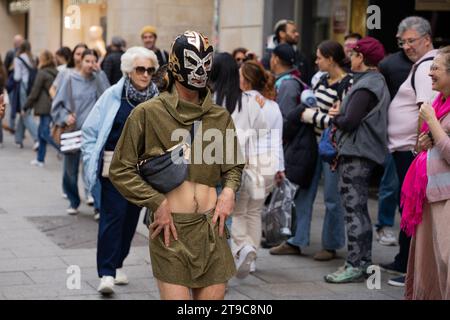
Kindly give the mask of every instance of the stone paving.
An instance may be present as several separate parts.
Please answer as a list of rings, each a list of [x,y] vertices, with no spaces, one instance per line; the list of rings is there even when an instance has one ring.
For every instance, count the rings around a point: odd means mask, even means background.
[[[97,224],[93,219],[93,209],[84,204],[80,207],[81,213],[76,217],[68,217],[65,211],[68,205],[67,201],[61,197],[61,180],[62,162],[58,160],[54,150],[49,150],[45,168],[32,167],[29,163],[36,155],[31,149],[31,141],[25,140],[25,149],[17,149],[10,134],[4,131],[4,147],[0,151],[0,299],[87,299],[103,299],[96,291],[98,280],[96,272],[96,253],[95,244]],[[324,210],[323,198],[321,188],[316,199],[314,216],[311,229],[311,246],[304,249],[304,256],[271,256],[266,249],[259,249],[257,263],[257,271],[244,280],[231,279],[226,299],[244,300],[277,299],[373,299],[382,300],[403,299],[403,289],[389,286],[387,282],[390,275],[382,272],[381,290],[369,290],[365,283],[334,285],[323,282],[324,275],[343,265],[346,252],[344,249],[338,252],[340,258],[330,262],[317,262],[311,258],[320,248],[320,239]],[[160,299],[155,280],[152,275],[147,243],[147,228],[139,222],[138,230],[129,256],[124,267],[130,279],[130,284],[126,286],[116,287],[116,294],[110,299],[132,299],[145,300]],[[399,247],[384,247],[373,241],[373,257],[374,263],[390,262],[397,251]],[[67,286],[68,267],[73,265],[79,266],[81,270],[81,284],[80,289],[69,290]],[[376,199],[370,199],[371,216],[375,220],[377,205]],[[399,230],[397,220],[395,230]]]

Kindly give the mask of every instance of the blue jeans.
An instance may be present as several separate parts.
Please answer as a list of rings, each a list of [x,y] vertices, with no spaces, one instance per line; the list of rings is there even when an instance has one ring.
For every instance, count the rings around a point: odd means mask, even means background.
[[[122,268],[123,263],[129,252],[132,240],[135,233],[141,208],[127,201],[117,190],[107,178],[101,178],[101,210],[98,234],[97,255],[97,268],[99,277],[106,276],[116,276],[116,269]]]
[[[59,152],[59,147],[50,135],[50,130],[51,116],[49,115],[40,115],[40,119],[38,131],[39,139],[39,146],[37,154],[37,160],[41,162],[45,162],[46,150],[47,144],[50,144],[52,146]]]
[[[399,188],[399,180],[397,174],[395,163],[392,154],[389,153],[386,157],[384,164],[384,172],[381,180],[379,189],[378,214],[378,222],[376,226],[378,230],[379,229],[385,226],[389,226],[391,227],[394,225],[395,215],[397,209]]]
[[[26,128],[29,132],[33,140],[36,142],[38,141],[38,129],[37,125],[34,121],[33,116],[30,111],[26,111],[25,115],[18,115],[18,122],[16,127],[15,138],[15,142],[18,144],[22,144],[24,139],[25,134],[25,130]]]
[[[331,250],[336,250],[345,246],[345,233],[344,214],[338,189],[338,173],[331,171],[328,163],[324,162],[319,158],[317,162],[313,179],[308,189],[299,189],[294,200],[296,207],[297,225],[295,235],[288,240],[289,243],[300,247],[308,246],[310,242],[310,231],[313,208],[313,206],[322,172],[324,173],[324,200],[326,208],[325,216],[322,229],[322,245],[324,249]]]
[[[67,195],[70,203],[70,207],[75,209],[79,207],[81,201],[78,188],[78,178],[81,153],[79,150],[77,153],[64,154],[63,173],[63,189]]]
[[[92,196],[94,199],[94,209],[97,209],[99,212],[101,208],[101,184],[99,179],[97,179],[97,181],[93,188],[92,189]]]

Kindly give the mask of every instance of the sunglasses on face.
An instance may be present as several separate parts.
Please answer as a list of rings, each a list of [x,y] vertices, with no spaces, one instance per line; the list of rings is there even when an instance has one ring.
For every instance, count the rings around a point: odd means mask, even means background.
[[[134,68],[136,72],[137,75],[144,75],[146,71],[149,76],[150,76],[154,74],[155,72],[155,68],[153,67],[146,68],[142,66],[138,66]]]

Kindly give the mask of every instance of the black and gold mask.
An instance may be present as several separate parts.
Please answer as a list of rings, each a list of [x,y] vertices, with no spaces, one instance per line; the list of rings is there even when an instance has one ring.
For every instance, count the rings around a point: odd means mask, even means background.
[[[185,87],[192,90],[199,90],[205,88],[210,74],[213,60],[213,48],[209,43],[208,38],[200,33],[195,31],[185,31],[183,34],[178,36],[173,42],[169,58],[169,64],[168,68],[175,80],[180,82]]]

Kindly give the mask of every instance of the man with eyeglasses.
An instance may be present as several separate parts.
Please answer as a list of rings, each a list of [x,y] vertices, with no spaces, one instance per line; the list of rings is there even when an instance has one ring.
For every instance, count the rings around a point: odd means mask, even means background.
[[[388,110],[388,147],[393,156],[400,184],[400,190],[409,167],[414,159],[419,127],[419,111],[422,104],[433,100],[435,94],[432,90],[431,79],[428,75],[432,61],[437,52],[433,47],[431,31],[431,27],[428,21],[420,17],[413,16],[405,19],[399,24],[397,35],[399,45],[407,56],[414,64],[407,78],[400,87],[392,101]],[[404,286],[405,276],[409,254],[410,238],[401,230],[399,237],[400,250],[392,263],[380,265],[387,271],[402,275],[389,280],[389,285]]]
[[[270,63],[272,52],[274,48],[281,44],[286,43],[292,46],[295,52],[295,60],[294,65],[299,71],[301,80],[309,84],[313,75],[313,70],[312,65],[304,55],[300,51],[297,45],[298,45],[300,35],[297,29],[296,23],[294,21],[282,19],[283,20],[278,21],[274,27],[274,35],[269,38],[269,42],[261,62],[266,70],[270,70]]]

